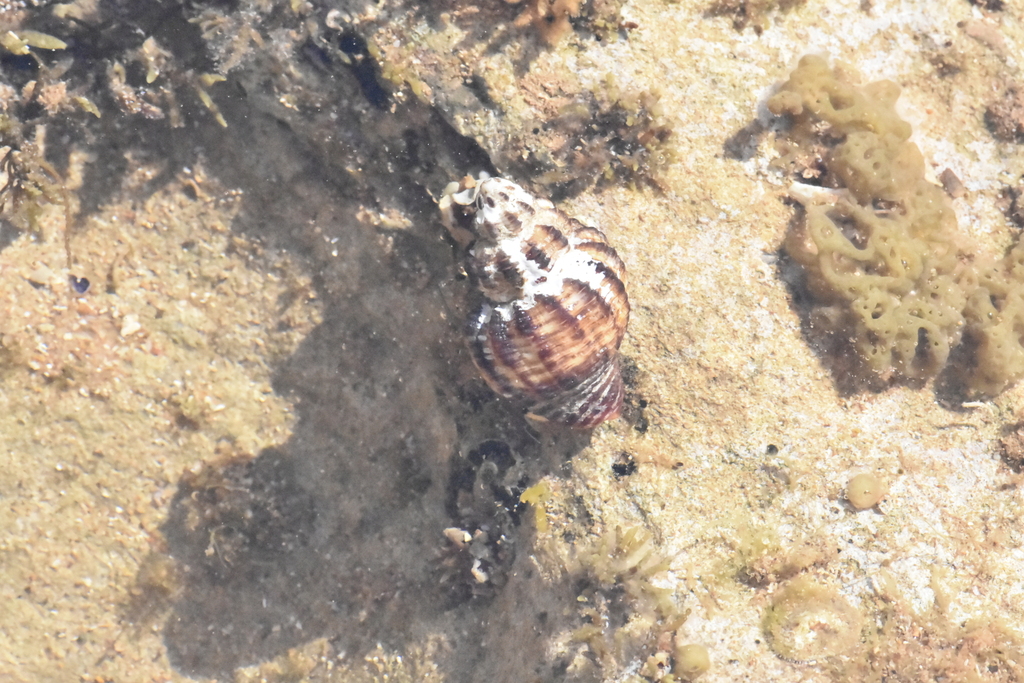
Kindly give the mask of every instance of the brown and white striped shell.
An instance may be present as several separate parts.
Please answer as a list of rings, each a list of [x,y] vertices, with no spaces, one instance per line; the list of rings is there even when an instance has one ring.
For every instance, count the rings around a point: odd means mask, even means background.
[[[507,179],[482,177],[478,181],[470,177],[448,186],[439,204],[445,225],[457,241],[467,248],[465,266],[484,298],[468,321],[467,338],[474,362],[491,388],[504,397],[523,396],[532,403],[528,417],[587,429],[620,415],[624,395],[618,351],[628,322],[630,308],[625,287],[625,266],[600,230],[585,225]]]

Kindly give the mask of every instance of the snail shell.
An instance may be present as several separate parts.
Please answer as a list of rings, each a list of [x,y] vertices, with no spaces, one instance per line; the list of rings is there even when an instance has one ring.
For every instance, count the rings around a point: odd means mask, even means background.
[[[528,417],[587,429],[620,415],[624,393],[618,351],[629,319],[625,266],[600,230],[587,226],[554,207],[550,201],[535,197],[508,179],[482,177],[478,181],[470,177],[449,185],[439,203],[445,225],[458,242],[467,248],[465,266],[484,298],[468,320],[467,339],[475,364],[490,387],[504,397],[523,396],[532,403]]]

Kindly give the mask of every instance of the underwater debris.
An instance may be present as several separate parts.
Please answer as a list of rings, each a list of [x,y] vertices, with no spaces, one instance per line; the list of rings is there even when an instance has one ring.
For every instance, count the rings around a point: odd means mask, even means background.
[[[958,199],[964,196],[967,191],[963,183],[957,175],[951,169],[947,168],[939,175],[939,180],[947,194],[953,199]]]

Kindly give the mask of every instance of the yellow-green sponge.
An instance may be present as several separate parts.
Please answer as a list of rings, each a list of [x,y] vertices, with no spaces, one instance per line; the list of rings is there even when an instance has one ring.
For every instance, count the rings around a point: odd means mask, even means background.
[[[949,197],[924,177],[924,160],[918,147],[909,141],[911,127],[894,111],[900,88],[889,80],[855,86],[842,70],[831,68],[823,56],[806,56],[767,105],[772,114],[789,116],[793,126],[777,140],[782,162],[803,178],[817,178],[823,187],[793,192],[806,211],[787,236],[784,248],[804,269],[821,323],[831,328],[826,331],[848,338],[866,368],[883,377],[929,378],[944,368],[954,347],[967,335],[975,351],[961,370],[968,393],[992,395],[1024,375],[1024,248],[1018,247],[996,263],[966,257]]]

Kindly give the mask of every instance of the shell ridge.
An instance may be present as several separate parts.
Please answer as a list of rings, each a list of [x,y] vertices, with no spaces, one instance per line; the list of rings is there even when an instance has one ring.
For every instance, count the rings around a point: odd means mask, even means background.
[[[508,321],[500,318],[493,318],[488,328],[491,332],[488,336],[493,353],[494,361],[491,369],[511,380],[513,385],[520,389],[529,392],[534,388],[534,380],[528,373],[516,372],[515,369],[522,366],[522,355],[514,340],[509,333]]]
[[[618,362],[607,362],[599,372],[595,373],[584,383],[572,390],[563,392],[549,400],[534,406],[528,415],[547,421],[563,422],[581,428],[588,428],[620,415],[624,394]]]
[[[493,309],[486,301],[480,308],[476,315],[472,317],[467,336],[468,344],[474,363],[480,371],[486,383],[497,393],[505,397],[512,397],[515,393],[515,386],[496,370],[495,358],[486,329],[493,316]]]
[[[545,381],[538,383],[538,387],[542,389],[538,394],[538,398],[548,398],[552,391],[543,391],[544,387],[560,386],[559,367],[551,347],[535,336],[539,329],[529,311],[525,309],[517,308],[514,320],[517,330],[525,339],[538,339],[537,343],[533,344],[533,355],[534,365],[546,375]]]

